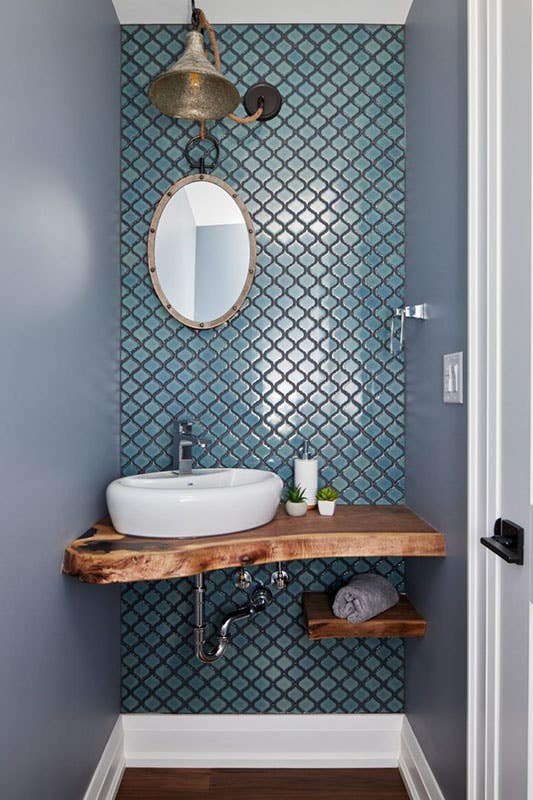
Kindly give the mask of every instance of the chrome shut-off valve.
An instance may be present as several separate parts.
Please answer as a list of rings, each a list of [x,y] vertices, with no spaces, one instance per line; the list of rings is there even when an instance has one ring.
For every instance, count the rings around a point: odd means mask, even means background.
[[[233,583],[236,589],[245,590],[249,589],[252,584],[252,578],[250,573],[242,567],[234,573],[233,578]]]
[[[289,582],[289,576],[286,570],[284,570],[282,562],[278,562],[276,570],[272,573],[271,578],[271,585],[275,586],[278,589],[283,590],[287,589]]]

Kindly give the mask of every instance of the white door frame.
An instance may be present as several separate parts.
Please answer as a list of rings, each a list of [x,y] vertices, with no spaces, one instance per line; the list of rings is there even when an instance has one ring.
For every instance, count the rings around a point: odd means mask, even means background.
[[[500,463],[501,318],[500,311],[502,264],[501,235],[501,179],[502,175],[501,118],[501,26],[502,0],[468,0],[468,240],[468,481],[468,734],[468,800],[499,800],[499,712],[500,678],[499,666],[501,625],[500,608],[500,578],[503,562],[497,558],[488,558],[479,543],[480,536],[488,536],[501,507],[501,482],[495,465]]]
[[[468,800],[483,800],[495,797],[498,784],[498,705],[499,677],[498,664],[500,625],[498,591],[487,591],[498,584],[499,567],[497,559],[487,559],[479,542],[480,536],[487,536],[496,517],[501,493],[495,471],[489,467],[499,459],[500,315],[496,306],[501,272],[500,189],[501,173],[499,39],[500,0],[468,0],[468,93],[468,401],[468,747]],[[488,652],[494,654],[494,659],[486,658]]]

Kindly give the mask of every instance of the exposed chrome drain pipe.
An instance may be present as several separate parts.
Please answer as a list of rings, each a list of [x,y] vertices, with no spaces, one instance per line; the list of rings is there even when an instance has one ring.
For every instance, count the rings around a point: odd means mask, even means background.
[[[221,658],[230,640],[228,632],[232,622],[250,617],[267,607],[272,599],[271,590],[259,585],[251,594],[249,603],[245,606],[238,608],[226,615],[219,630],[218,643],[215,649],[211,651],[205,650],[205,626],[204,615],[205,597],[204,574],[201,573],[195,576],[195,624],[194,628],[196,656],[204,663],[212,663]]]

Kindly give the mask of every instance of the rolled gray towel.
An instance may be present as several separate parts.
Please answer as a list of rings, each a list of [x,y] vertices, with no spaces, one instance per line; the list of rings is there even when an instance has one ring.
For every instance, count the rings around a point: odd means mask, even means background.
[[[398,593],[386,578],[379,575],[366,573],[354,576],[349,583],[338,591],[333,602],[333,612],[336,617],[347,619],[351,623],[358,623],[363,622],[374,617],[395,605],[399,599]]]

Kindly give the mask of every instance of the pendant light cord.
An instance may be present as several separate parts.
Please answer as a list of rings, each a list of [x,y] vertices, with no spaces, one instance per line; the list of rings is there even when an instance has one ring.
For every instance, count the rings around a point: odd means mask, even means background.
[[[196,19],[198,20],[197,24],[200,31],[206,30],[208,34],[213,52],[214,64],[216,69],[220,71],[221,65],[220,55],[218,45],[214,31],[212,26],[207,19],[203,10],[196,8],[193,1],[193,24],[196,24]],[[255,113],[246,117],[242,117],[229,112],[228,116],[232,121],[242,124],[250,124],[258,120],[263,112],[263,105],[261,104]],[[200,136],[203,140],[206,134],[205,124],[203,121],[200,125]]]

